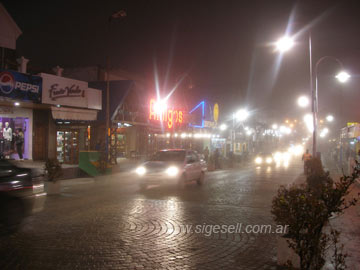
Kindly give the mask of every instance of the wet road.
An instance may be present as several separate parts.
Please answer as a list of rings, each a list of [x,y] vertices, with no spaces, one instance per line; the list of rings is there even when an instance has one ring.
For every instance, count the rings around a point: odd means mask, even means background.
[[[142,192],[134,179],[127,174],[119,174],[91,181],[65,182],[60,196],[48,196],[44,211],[27,219],[19,232],[11,236],[0,236],[0,269],[191,269],[276,269],[276,234],[268,233],[217,231],[209,231],[210,226],[221,225],[248,226],[274,224],[270,212],[272,198],[280,185],[292,184],[302,171],[301,162],[290,163],[289,168],[257,168],[249,164],[241,168],[211,172],[207,173],[205,185],[200,187],[195,184],[189,184],[183,190],[167,187],[152,187]]]

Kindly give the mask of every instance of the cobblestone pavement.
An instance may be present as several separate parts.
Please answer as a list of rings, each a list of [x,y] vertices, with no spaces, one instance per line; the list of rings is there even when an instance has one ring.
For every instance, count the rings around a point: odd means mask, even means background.
[[[64,186],[60,196],[48,196],[44,211],[27,219],[19,232],[11,236],[0,235],[0,269],[276,269],[276,235],[261,233],[198,233],[186,231],[186,225],[233,225],[239,224],[248,225],[257,225],[274,224],[270,214],[271,200],[280,184],[292,184],[301,172],[301,162],[286,168],[259,168],[249,165],[239,169],[208,172],[204,186],[200,187],[195,184],[189,184],[182,190],[166,187],[153,187],[141,192],[136,182],[129,174],[119,174],[103,179]]]

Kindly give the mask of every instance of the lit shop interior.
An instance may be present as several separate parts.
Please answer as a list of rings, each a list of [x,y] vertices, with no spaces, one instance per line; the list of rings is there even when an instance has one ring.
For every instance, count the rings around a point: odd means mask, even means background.
[[[77,164],[79,156],[79,151],[89,150],[90,142],[91,126],[80,122],[78,123],[75,121],[57,121],[56,124],[57,129],[56,132],[56,149],[57,158],[61,163],[72,164]]]
[[[29,118],[19,117],[10,118],[8,117],[0,117],[0,128],[2,132],[2,135],[0,139],[0,151],[4,156],[8,156],[13,159],[19,159],[16,149],[15,143],[15,139],[14,135],[18,129],[22,129],[24,134],[23,153],[23,159],[30,159],[29,146],[29,138],[30,134],[29,129]],[[7,133],[7,135],[4,134]]]

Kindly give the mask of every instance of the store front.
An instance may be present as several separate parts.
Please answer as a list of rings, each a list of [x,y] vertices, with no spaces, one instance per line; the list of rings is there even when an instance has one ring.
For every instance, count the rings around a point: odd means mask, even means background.
[[[6,157],[13,159],[19,159],[19,156],[17,152],[15,140],[15,134],[17,130],[21,129],[24,135],[24,140],[22,146],[23,159],[32,159],[32,132],[33,126],[32,119],[32,109],[6,107],[0,106],[0,152]]]
[[[42,79],[38,76],[33,76],[9,70],[0,70],[0,154],[7,158],[16,159],[20,159],[21,155],[23,159],[32,159],[33,149],[33,111],[34,103],[40,103],[42,86]],[[19,132],[23,134],[20,145],[16,137]]]
[[[79,151],[90,151],[91,126],[81,125],[76,124],[66,121],[66,125],[61,121],[57,121],[56,135],[56,156],[59,162],[69,164],[77,164],[79,156]]]
[[[101,109],[101,91],[96,89],[89,88],[87,82],[79,81],[71,79],[48,74],[41,74],[43,81],[43,95],[42,102],[45,104],[50,104],[50,124],[51,126],[49,134],[49,151],[55,153],[48,156],[55,156],[61,163],[70,164],[78,164],[80,151],[91,151],[91,145],[92,135],[96,127],[97,114]]]

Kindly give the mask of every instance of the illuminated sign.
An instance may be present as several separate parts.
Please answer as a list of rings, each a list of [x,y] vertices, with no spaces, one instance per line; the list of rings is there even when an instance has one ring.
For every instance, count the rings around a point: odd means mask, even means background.
[[[175,124],[182,124],[184,121],[184,113],[182,110],[174,109],[168,109],[164,103],[162,107],[158,105],[155,99],[151,99],[150,102],[149,119],[151,120],[162,121],[162,122],[167,124],[168,128],[173,128]]]
[[[348,122],[347,124],[347,128],[348,127],[354,126],[360,124],[356,122]]]
[[[190,126],[198,128],[204,128],[204,124],[205,110],[205,101],[203,101],[201,102],[192,109],[189,113],[190,114],[194,113],[196,111],[200,108],[201,108],[201,114],[200,118],[201,116],[200,122],[201,120],[201,124],[199,125],[190,124]]]
[[[219,107],[217,103],[216,102],[214,106],[213,113],[214,121],[217,122],[218,122],[219,112]]]

